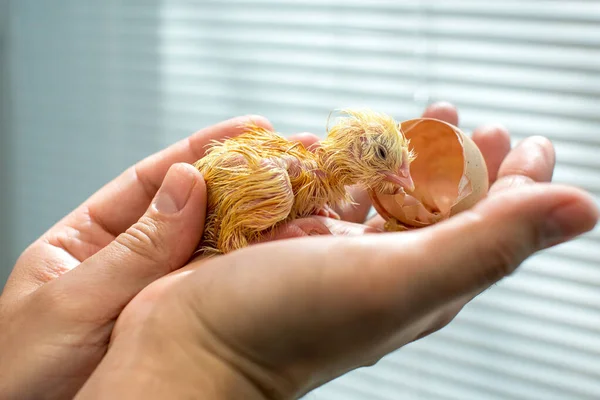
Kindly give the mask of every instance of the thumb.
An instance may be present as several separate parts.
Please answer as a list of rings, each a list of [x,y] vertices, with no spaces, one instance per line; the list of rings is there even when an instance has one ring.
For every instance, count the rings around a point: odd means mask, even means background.
[[[199,326],[209,326],[218,344],[235,344],[234,348],[213,350],[215,355],[222,350],[234,367],[266,391],[278,387],[297,395],[359,366],[368,365],[388,353],[447,324],[470,298],[512,272],[525,259],[538,250],[569,239],[593,228],[598,220],[598,211],[591,196],[581,191],[566,187],[537,184],[492,195],[474,208],[435,226],[411,232],[353,236],[326,236],[277,241],[254,246],[211,260],[185,277],[176,293],[202,322]]]
[[[77,309],[92,313],[95,309],[102,313],[102,318],[115,318],[125,305],[146,286],[157,279],[183,266],[190,258],[200,240],[204,225],[206,209],[206,187],[201,175],[192,165],[182,163],[173,165],[169,170],[151,204],[143,216],[135,223],[106,247],[58,279],[45,285],[43,289],[56,291],[78,299],[79,304]],[[103,308],[97,307],[100,300]]]
[[[537,184],[526,187],[509,190],[491,196],[471,210],[462,213],[432,229],[416,232],[415,238],[421,245],[417,251],[409,253],[415,261],[406,272],[429,287],[431,291],[420,295],[428,297],[434,305],[465,296],[476,295],[501,279],[512,274],[523,261],[538,251],[566,242],[594,228],[598,220],[599,212],[592,196],[579,189],[559,185]],[[425,298],[419,298],[426,303]]]

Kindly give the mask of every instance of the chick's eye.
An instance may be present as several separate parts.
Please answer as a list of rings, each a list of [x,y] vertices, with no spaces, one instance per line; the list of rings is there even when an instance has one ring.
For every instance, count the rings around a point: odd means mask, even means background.
[[[382,146],[377,146],[376,149],[376,154],[379,158],[384,159],[387,157],[387,153],[386,149]]]

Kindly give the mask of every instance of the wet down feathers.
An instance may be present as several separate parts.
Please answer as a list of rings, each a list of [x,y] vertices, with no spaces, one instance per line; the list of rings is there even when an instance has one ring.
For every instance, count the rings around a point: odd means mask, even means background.
[[[219,142],[212,143],[205,156],[193,165],[202,173],[206,183],[208,200],[206,221],[200,249],[208,254],[227,253],[258,241],[271,233],[281,224],[294,219],[314,215],[336,215],[327,210],[352,201],[346,187],[357,184],[383,193],[395,193],[401,190],[412,190],[414,186],[408,167],[415,157],[397,122],[387,115],[367,110],[343,110],[342,115],[327,132],[327,137],[313,148],[305,148],[300,142],[291,142],[279,134],[251,124],[247,125],[241,135]]]

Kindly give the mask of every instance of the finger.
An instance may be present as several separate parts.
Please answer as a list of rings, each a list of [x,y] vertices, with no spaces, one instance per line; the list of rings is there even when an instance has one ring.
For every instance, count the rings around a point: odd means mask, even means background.
[[[245,123],[251,122],[269,129],[273,128],[265,118],[258,116],[248,116],[229,120],[204,129],[187,138],[176,143],[168,148],[141,161],[129,169],[94,195],[84,204],[84,208],[89,214],[90,218],[115,237],[130,226],[142,215],[156,193],[165,175],[172,164],[181,162],[186,163],[193,163],[204,156],[206,146],[214,140],[221,140],[241,134],[244,130]]]
[[[312,236],[327,235],[333,235],[354,236],[372,233],[379,233],[379,230],[360,224],[319,216],[309,216],[311,217],[301,218],[286,223],[275,229],[272,234],[260,241],[263,242]]]
[[[354,185],[347,188],[348,192],[353,200],[353,203],[345,204],[334,208],[342,220],[354,223],[363,224],[371,208],[371,200],[366,190],[362,186]]]
[[[193,253],[200,240],[204,224],[206,208],[206,188],[200,172],[188,164],[175,164],[169,170],[160,189],[144,215],[134,224],[107,246],[69,272],[40,288],[38,292],[56,296],[65,295],[77,299],[76,311],[87,310],[86,318],[102,317],[110,319],[116,317],[122,308],[141,290],[151,282],[183,266]],[[103,315],[94,316],[94,309]],[[102,302],[102,307],[94,307],[98,302]]]
[[[308,149],[319,142],[319,138],[318,136],[311,133],[305,132],[304,132],[292,135],[288,138],[291,141],[296,141],[301,143],[304,147]]]
[[[458,112],[455,106],[450,103],[446,102],[437,102],[428,106],[422,115],[423,118],[432,118],[444,121],[458,127],[459,121]]]
[[[534,136],[525,139],[512,151],[508,154],[501,164],[498,173],[498,179],[490,189],[490,193],[495,193],[512,187],[516,187],[535,182],[550,182],[552,178],[555,162],[555,151],[551,142],[546,138],[539,136]]]
[[[510,151],[511,147],[510,135],[507,129],[499,125],[489,125],[475,129],[472,138],[480,150],[485,160],[488,172],[489,181],[491,185],[497,178],[500,166]]]

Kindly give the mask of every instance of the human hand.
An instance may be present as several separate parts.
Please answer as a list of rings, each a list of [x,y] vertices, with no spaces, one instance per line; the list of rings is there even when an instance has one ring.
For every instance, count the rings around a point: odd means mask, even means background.
[[[206,190],[200,173],[190,165],[173,163],[192,163],[202,156],[205,145],[214,139],[219,140],[242,132],[242,126],[249,118],[238,118],[209,127],[128,169],[54,226],[31,245],[19,258],[0,298],[0,398],[62,398],[74,395],[105,354],[114,323],[123,308],[146,285],[184,265],[193,253],[202,233],[206,203]],[[263,117],[251,117],[252,121],[268,128],[272,127]]]
[[[167,397],[240,398],[250,399],[295,398],[355,368],[373,364],[384,355],[447,325],[470,300],[499,280],[513,272],[522,261],[537,251],[568,240],[593,228],[598,218],[598,211],[590,196],[578,189],[544,183],[550,180],[554,165],[554,150],[545,138],[529,138],[511,151],[508,134],[501,127],[477,129],[474,139],[484,154],[492,184],[489,196],[473,208],[436,225],[414,231],[364,235],[303,237],[260,244],[208,260],[196,260],[183,269],[150,285],[127,306],[116,325],[108,354],[79,394],[81,398],[109,396],[157,398]],[[376,218],[364,224],[337,222],[312,216],[309,221],[322,221],[326,233],[362,233],[382,226],[381,218]],[[304,225],[282,231],[290,236],[305,236],[311,231]],[[455,114],[439,115],[449,111],[446,106],[433,111],[436,117],[454,123]],[[367,214],[364,210],[353,215],[356,223]]]

